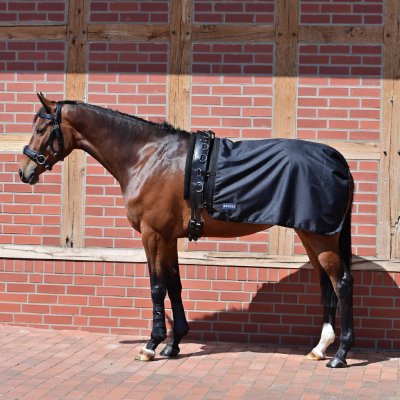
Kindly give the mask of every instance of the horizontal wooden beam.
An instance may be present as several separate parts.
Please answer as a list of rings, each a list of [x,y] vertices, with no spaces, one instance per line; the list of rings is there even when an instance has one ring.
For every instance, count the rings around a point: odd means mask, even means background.
[[[89,41],[132,41],[136,42],[151,41],[169,41],[170,26],[166,24],[153,24],[149,25],[139,24],[90,24],[88,27],[88,37]]]
[[[65,248],[57,247],[18,245],[0,245],[0,259],[54,260],[75,261],[147,263],[144,250],[140,249],[133,250],[129,249],[93,248]],[[288,268],[293,269],[308,268],[312,268],[308,262],[308,258],[302,255],[286,256],[271,256],[260,253],[218,252],[191,251],[189,252],[179,252],[179,261],[181,265],[200,265],[254,267],[275,268]],[[370,257],[366,258],[354,257],[352,268],[354,270],[364,270],[394,272],[400,272],[400,260],[394,260],[388,261],[384,259]]]
[[[0,26],[0,40],[31,40],[35,39],[52,40],[65,40],[66,36],[67,28],[63,25],[47,26],[37,25],[25,26]]]
[[[275,27],[272,25],[192,25],[192,37],[193,41],[204,41],[208,42],[210,41],[231,42],[275,42]]]
[[[362,43],[383,44],[383,26],[336,26],[313,25],[309,26],[299,25],[298,42],[325,43],[347,43],[351,44]],[[274,25],[247,25],[243,24],[233,25],[204,25],[194,24],[192,28],[192,41],[250,42],[274,42],[276,38],[276,31]],[[88,24],[89,40],[119,41],[123,40],[134,41],[169,41],[170,25],[164,24]],[[66,25],[26,25],[22,26],[14,25],[2,25],[0,29],[0,40],[22,40],[37,39],[62,40],[66,38],[67,30]]]
[[[320,143],[324,143],[338,150],[346,159],[351,160],[379,160],[381,155],[381,147],[380,143],[358,142],[350,142],[328,141],[317,141]]]
[[[0,152],[13,152],[22,151],[23,146],[27,145],[31,137],[31,133],[26,133],[28,134],[2,134],[0,137]]]
[[[299,42],[322,43],[335,43],[358,44],[366,43],[379,44],[383,44],[383,26],[342,26],[334,25],[330,26],[312,25],[309,26],[299,25]]]

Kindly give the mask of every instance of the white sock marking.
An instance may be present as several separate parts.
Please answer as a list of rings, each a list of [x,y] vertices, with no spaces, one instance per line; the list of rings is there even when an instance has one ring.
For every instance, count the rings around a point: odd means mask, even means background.
[[[329,346],[329,345],[333,343],[335,339],[335,333],[331,324],[329,323],[324,323],[323,326],[320,340],[318,344],[311,352],[322,359],[326,358],[325,357],[326,351]]]

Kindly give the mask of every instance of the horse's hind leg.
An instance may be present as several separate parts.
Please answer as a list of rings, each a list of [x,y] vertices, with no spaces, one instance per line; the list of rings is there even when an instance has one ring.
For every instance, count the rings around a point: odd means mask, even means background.
[[[342,268],[340,274],[337,278],[336,283],[335,290],[339,299],[340,306],[341,324],[340,346],[334,357],[328,362],[327,366],[333,368],[343,367],[347,365],[346,358],[347,354],[354,342],[353,310],[353,279],[349,268],[343,265],[343,262],[341,261],[343,267]]]
[[[323,316],[323,325],[319,343],[315,346],[307,356],[307,359],[317,361],[325,359],[327,348],[335,341],[335,319],[338,300],[332,285],[331,281],[319,262],[318,258],[312,249],[306,241],[303,242],[311,263],[314,268],[320,275],[320,284],[322,297],[322,301],[324,309]]]
[[[347,366],[346,359],[347,354],[354,342],[353,313],[353,281],[350,270],[350,266],[346,264],[340,254],[339,247],[339,239],[338,235],[328,236],[312,234],[302,232],[301,237],[303,242],[308,243],[317,257],[319,263],[329,278],[340,303],[341,323],[340,345],[337,352],[327,365],[328,367],[337,368]]]

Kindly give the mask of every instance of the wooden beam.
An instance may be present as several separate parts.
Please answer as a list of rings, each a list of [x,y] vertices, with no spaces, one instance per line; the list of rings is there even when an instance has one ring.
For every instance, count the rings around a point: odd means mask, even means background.
[[[191,46],[192,42],[191,29],[191,0],[172,0],[171,5],[170,46],[170,59],[168,89],[169,94],[168,111],[168,121],[172,124],[182,129],[190,130],[190,113],[191,65]]]
[[[88,27],[89,36],[88,37],[90,41],[136,41],[140,42],[153,41],[166,41],[169,39],[170,27],[166,24],[152,24],[148,25],[142,24],[90,24]]]
[[[299,42],[344,43],[383,43],[383,26],[336,26],[299,25]],[[194,41],[250,42],[263,42],[274,41],[276,36],[275,27],[271,25],[249,25],[245,24],[231,25],[205,25],[193,24],[192,29],[192,36]],[[169,25],[165,24],[88,24],[89,41],[115,41],[125,40],[134,41],[167,41],[170,33]],[[5,40],[45,39],[54,40],[66,39],[67,27],[63,25],[6,25],[0,25],[0,39]]]
[[[0,137],[0,152],[22,152],[23,146],[27,145],[32,135],[31,133],[27,134],[2,134]]]
[[[384,38],[384,74],[382,104],[382,146],[379,176],[378,227],[377,236],[378,256],[388,258],[400,257],[400,172],[400,140],[399,136],[400,118],[400,57],[398,49],[398,45],[400,38],[400,2],[393,0],[386,0],[385,5]]]
[[[74,150],[69,157],[64,160],[63,177],[62,222],[61,231],[61,247],[83,247],[84,217],[84,210],[85,196],[84,187],[85,165],[85,156],[83,152]],[[86,93],[87,38],[87,1],[73,0],[69,0],[69,5],[67,37],[67,52],[66,99],[84,100]]]
[[[350,142],[328,141],[324,141],[318,140],[319,143],[324,143],[338,150],[346,159],[351,160],[379,160],[381,152],[381,147],[380,143],[374,142]]]
[[[299,42],[322,43],[335,43],[358,44],[366,43],[371,44],[379,44],[383,43],[383,26],[342,26],[334,25],[330,26],[308,25],[301,25],[299,28]]]
[[[38,25],[26,26],[0,26],[0,40],[36,40],[40,39],[45,40],[65,40],[66,34],[66,26],[60,25],[54,26],[50,25],[44,26]]]
[[[191,127],[190,115],[191,71],[191,60],[192,30],[191,32],[192,2],[189,0],[171,0],[170,29],[170,58],[168,88],[168,121],[175,126],[185,130],[190,131]],[[178,242],[178,248],[180,251],[187,250],[187,239],[180,239]]]
[[[274,82],[274,97],[273,124],[273,137],[293,138],[296,130],[296,118],[297,60],[298,20],[298,4],[295,5],[287,0],[277,0],[277,17],[276,36],[275,40],[276,44]]]
[[[289,2],[286,0],[278,0],[276,3],[277,10],[276,17],[276,52],[274,86],[273,133],[273,137],[293,138],[296,131],[296,122],[297,62],[298,20],[298,2]],[[292,254],[293,250],[293,230],[288,228],[278,227],[273,227],[270,231],[270,254],[284,255],[287,256]]]
[[[210,25],[193,25],[192,30],[192,36],[194,41],[204,41],[237,42],[266,42],[275,40],[275,27],[272,25],[263,25],[259,24],[255,25]]]

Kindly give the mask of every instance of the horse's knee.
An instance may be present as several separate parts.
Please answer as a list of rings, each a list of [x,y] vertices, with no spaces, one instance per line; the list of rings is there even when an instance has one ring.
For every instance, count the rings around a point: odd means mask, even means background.
[[[338,271],[341,265],[341,259],[339,254],[335,251],[324,251],[319,253],[317,257],[319,263],[323,269],[327,272],[328,276],[329,276],[336,271]]]

